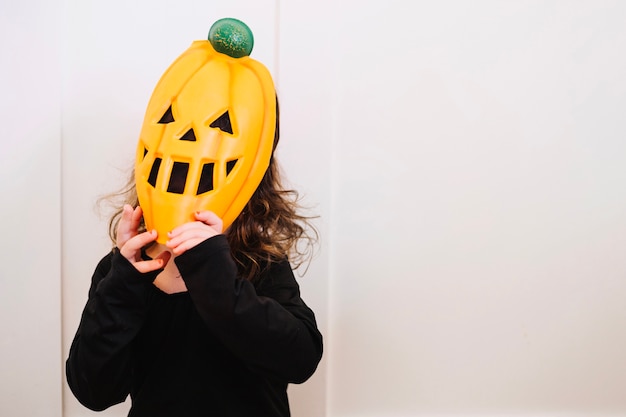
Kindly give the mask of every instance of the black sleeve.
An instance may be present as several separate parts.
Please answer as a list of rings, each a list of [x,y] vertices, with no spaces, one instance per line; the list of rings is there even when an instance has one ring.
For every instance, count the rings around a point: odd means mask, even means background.
[[[72,343],[66,365],[66,375],[68,384],[76,398],[85,406],[91,409],[100,411],[125,400],[130,390],[130,363],[131,343],[141,327],[147,308],[147,297],[149,287],[159,271],[143,274],[139,273],[130,262],[116,250],[102,259],[98,265],[93,275],[87,303],[84,309],[78,329]]]
[[[314,372],[322,356],[322,337],[317,328],[314,313],[301,299],[299,289],[288,260],[272,264],[259,280],[256,288],[251,282],[237,277],[237,269],[230,254],[230,248],[224,235],[218,235],[203,242],[174,259],[185,282],[192,300],[199,314],[210,330],[238,357],[250,366],[284,382],[301,383],[308,379]]]

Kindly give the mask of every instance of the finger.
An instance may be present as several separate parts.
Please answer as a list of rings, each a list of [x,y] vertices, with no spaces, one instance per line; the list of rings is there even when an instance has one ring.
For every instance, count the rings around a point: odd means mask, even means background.
[[[151,272],[160,269],[164,268],[167,262],[162,258],[156,258],[151,260],[141,261],[133,263],[134,266],[139,272],[144,273]]]
[[[215,230],[208,226],[204,225],[202,228],[195,228],[184,231],[177,236],[167,241],[166,246],[170,248],[175,255],[179,255],[206,240],[218,234]]]
[[[174,246],[185,240],[204,236],[207,237],[212,236],[218,234],[216,230],[212,228],[212,227],[200,222],[191,222],[193,223],[188,223],[175,229],[173,232],[168,233],[168,242],[171,242]]]
[[[167,251],[163,251],[154,258],[153,261],[158,261],[155,264],[161,265],[160,268],[165,268],[165,266],[169,261],[172,256],[172,253]],[[144,262],[146,261],[142,261],[140,262]]]
[[[131,227],[133,231],[136,231],[139,227],[142,217],[143,213],[141,208],[142,207],[138,206],[133,210],[131,217]]]
[[[204,227],[208,226],[219,234],[222,232],[222,227],[223,223],[221,219],[214,212],[206,211],[193,213],[198,221],[194,222],[189,222],[177,227],[168,233],[168,236],[171,238],[175,237],[189,230],[197,228],[200,226]]]
[[[120,250],[123,256],[130,260],[132,259],[136,259],[139,253],[141,248],[150,243],[156,240],[158,235],[156,231],[153,230],[144,232],[133,237],[126,241],[126,242]]]
[[[179,256],[188,250],[196,246],[210,237],[210,236],[206,237],[197,237],[190,239],[185,240],[174,246],[167,245],[171,248],[172,252],[175,256]]]
[[[122,214],[120,220],[120,225],[121,225],[127,228],[132,221],[132,216],[133,210],[131,206],[127,204],[126,203],[123,207]]]
[[[223,223],[222,219],[218,215],[211,211],[199,211],[194,213],[196,219],[210,226],[214,229],[219,233],[222,233]]]
[[[172,256],[172,253],[168,251],[162,251],[158,256],[153,259],[158,260],[162,260],[163,262],[163,266],[164,266],[168,263]]]
[[[117,229],[117,246],[121,248],[124,244],[132,235],[132,227],[131,227],[133,211],[132,207],[126,203],[123,208],[119,223]]]
[[[208,227],[207,225],[202,222],[198,221],[194,221],[196,222],[189,222],[177,227],[171,231],[167,234],[169,238],[173,238],[178,236],[186,232],[191,230],[204,228]]]

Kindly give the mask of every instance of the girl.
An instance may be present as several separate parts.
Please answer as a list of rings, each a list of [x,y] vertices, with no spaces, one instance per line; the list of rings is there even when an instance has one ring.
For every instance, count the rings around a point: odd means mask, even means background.
[[[93,275],[87,303],[66,364],[68,383],[77,399],[91,410],[102,410],[121,402],[130,394],[133,404],[128,416],[217,416],[274,417],[290,415],[287,394],[287,383],[303,383],[313,374],[322,356],[322,337],[317,328],[314,314],[302,300],[287,255],[294,250],[299,238],[309,239],[305,230],[307,219],[297,214],[293,191],[282,190],[274,157],[260,185],[241,214],[223,234],[220,218],[208,211],[196,213],[196,220],[171,230],[166,245],[154,244],[156,232],[141,230],[142,213],[132,187],[126,205],[112,219],[111,226],[116,247],[100,261]]]
[[[123,205],[111,219],[109,231],[115,247],[98,264],[93,275],[87,302],[66,363],[67,382],[77,399],[91,410],[103,410],[131,396],[130,417],[286,417],[290,415],[287,393],[288,383],[303,383],[314,373],[322,355],[322,337],[317,328],[314,312],[302,301],[290,262],[297,266],[306,261],[307,252],[297,250],[299,240],[312,245],[316,239],[315,229],[309,228],[309,218],[298,214],[297,192],[282,188],[273,152],[279,138],[277,106],[275,128],[270,124],[269,134],[268,167],[259,177],[260,183],[239,214],[224,231],[221,217],[210,211],[195,211],[192,221],[182,222],[168,232],[146,231],[143,211],[139,205],[137,179],[131,179]],[[203,99],[196,105],[186,105],[186,88],[193,88],[192,97],[200,97],[197,79],[207,74],[194,66],[189,79],[178,75],[177,68],[167,72],[158,88],[170,88],[171,83],[180,82],[175,91],[182,91],[163,116],[150,114],[153,107],[160,111],[168,106],[158,100],[169,99],[170,93],[155,93],[146,118],[137,160],[147,166],[149,175],[142,184],[153,192],[163,182],[156,178],[163,155],[155,156],[155,147],[146,138],[157,131],[159,144],[168,140],[185,149],[222,135],[225,142],[233,132],[228,112],[215,121],[186,124],[184,111],[206,108],[210,100]],[[207,63],[210,99],[224,86],[237,86],[239,80],[220,83],[218,78],[237,65],[249,65],[245,71],[233,72],[233,77],[260,71],[248,58],[225,57],[205,43],[195,43],[174,65]],[[247,79],[244,89],[236,90],[235,99],[247,103],[253,92]],[[178,195],[195,187],[185,186],[186,171],[180,183],[166,191]],[[190,125],[194,127],[183,136],[163,137]],[[233,176],[237,172],[230,161],[223,164]],[[187,59],[192,53],[204,54],[203,60]],[[204,138],[196,134],[215,128]]]

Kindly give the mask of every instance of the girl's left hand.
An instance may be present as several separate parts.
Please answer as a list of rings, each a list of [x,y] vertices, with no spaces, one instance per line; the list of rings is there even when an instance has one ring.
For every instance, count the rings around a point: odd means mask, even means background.
[[[166,246],[171,249],[173,254],[177,256],[194,247],[200,243],[214,236],[222,233],[223,223],[221,218],[211,211],[202,211],[194,213],[196,221],[187,223],[180,226],[168,233],[168,239]]]

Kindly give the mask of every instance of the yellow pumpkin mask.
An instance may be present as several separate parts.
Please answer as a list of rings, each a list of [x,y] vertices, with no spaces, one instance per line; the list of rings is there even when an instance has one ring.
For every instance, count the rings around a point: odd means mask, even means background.
[[[188,49],[171,64],[156,86],[148,105],[138,143],[135,167],[135,182],[140,205],[143,210],[146,228],[158,230],[158,243],[167,242],[167,232],[187,222],[195,220],[194,211],[211,210],[223,219],[225,230],[238,216],[252,196],[266,172],[272,153],[276,122],[276,94],[271,75],[263,64],[249,57],[253,44],[252,33],[244,23],[234,19],[220,19],[213,25],[207,41],[194,41]]]

